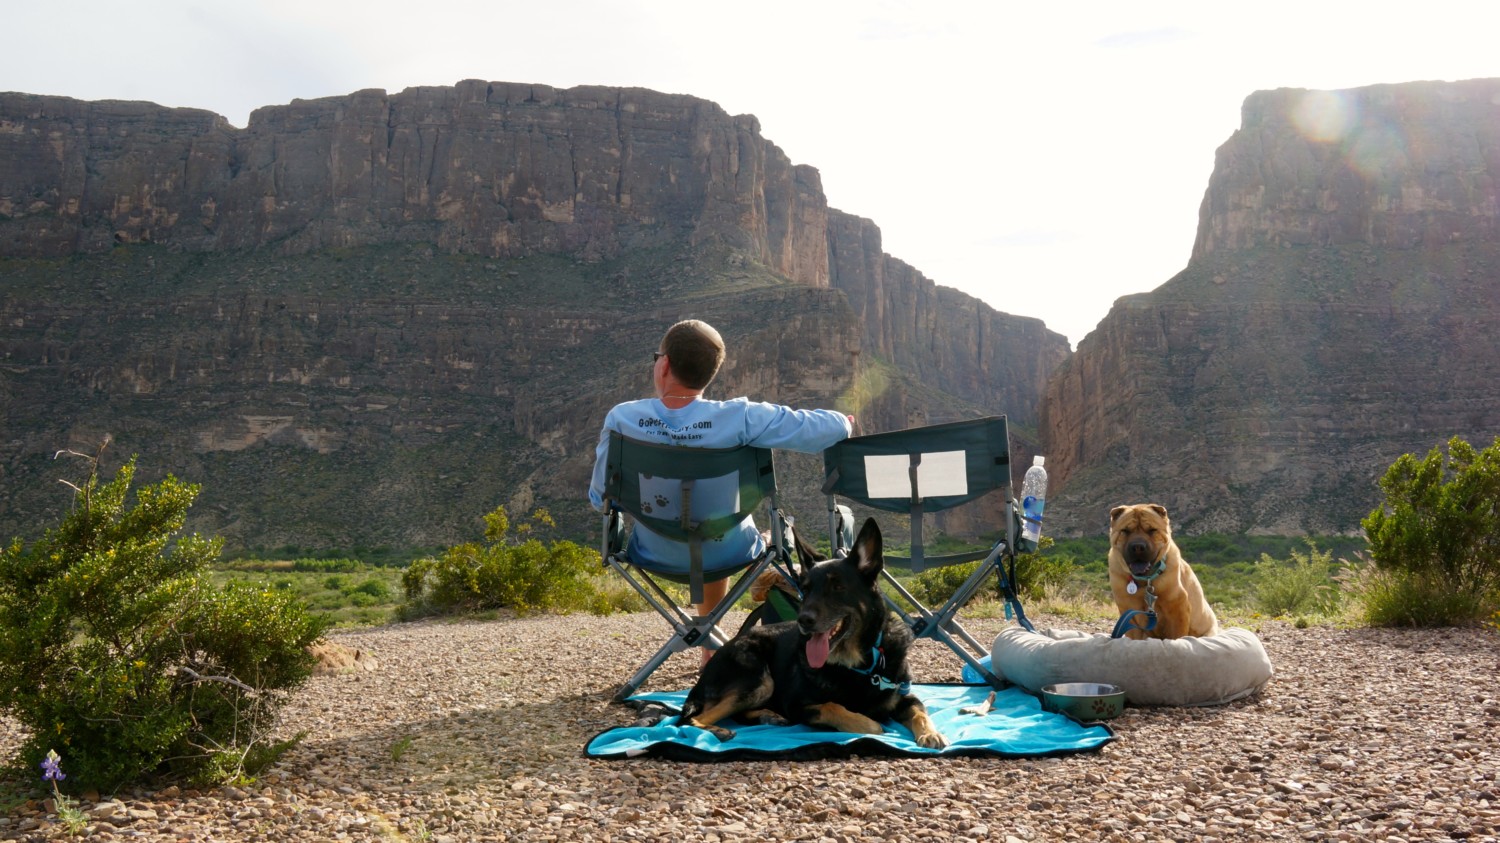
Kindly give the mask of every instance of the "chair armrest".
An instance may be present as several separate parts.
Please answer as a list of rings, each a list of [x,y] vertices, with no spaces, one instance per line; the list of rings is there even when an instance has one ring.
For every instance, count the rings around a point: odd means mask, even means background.
[[[986,549],[955,554],[936,556],[926,556],[923,560],[923,570],[982,560],[992,553],[994,549]],[[905,566],[911,564],[911,558],[886,554],[885,559],[887,563]]]
[[[603,517],[603,530],[601,556],[601,564],[610,556],[620,552],[624,549],[625,539],[624,520],[622,512],[607,501]]]

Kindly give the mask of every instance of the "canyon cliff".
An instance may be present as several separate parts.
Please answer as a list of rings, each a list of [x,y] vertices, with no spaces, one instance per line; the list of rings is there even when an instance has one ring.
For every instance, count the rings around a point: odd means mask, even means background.
[[[1169,507],[1176,525],[1187,530],[1289,534],[1358,531],[1360,518],[1380,502],[1376,480],[1403,453],[1424,454],[1456,434],[1483,448],[1500,432],[1500,79],[1384,85],[1344,91],[1279,90],[1255,93],[1244,102],[1241,126],[1221,148],[1202,203],[1196,242],[1187,268],[1151,293],[1123,297],[1048,383],[1041,414],[1041,435],[1056,492],[1047,509],[1056,530],[1075,534],[1103,531],[1113,504],[1154,501]]]
[[[204,487],[191,527],[225,536],[233,547],[310,549],[434,545],[475,538],[480,515],[501,503],[515,511],[548,505],[574,536],[594,527],[581,502],[601,418],[611,404],[649,391],[649,351],[676,318],[701,317],[721,328],[732,352],[713,393],[854,410],[870,431],[1003,411],[1013,419],[1018,456],[1031,452],[1043,383],[1069,353],[1067,341],[1037,320],[999,313],[883,252],[876,223],[829,207],[816,168],[792,164],[748,115],[731,116],[709,101],[642,90],[468,81],[452,87],[379,90],[257,109],[243,130],[204,110],[0,93],[0,407],[0,533],[32,534],[69,505],[57,478],[77,479],[78,467],[51,460],[60,447],[91,452],[106,432],[114,438],[105,467],[137,453],[143,482],[170,472]],[[785,460],[799,511],[816,514],[816,457]],[[949,519],[947,529],[973,531],[992,526],[975,511]]]

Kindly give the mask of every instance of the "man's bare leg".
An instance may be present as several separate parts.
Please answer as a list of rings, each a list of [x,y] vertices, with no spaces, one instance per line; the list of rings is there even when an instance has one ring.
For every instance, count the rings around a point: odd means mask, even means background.
[[[727,594],[728,584],[727,578],[716,581],[704,583],[704,601],[696,605],[698,617],[703,617],[714,611]],[[700,666],[705,665],[712,656],[714,651],[707,646],[703,646]]]

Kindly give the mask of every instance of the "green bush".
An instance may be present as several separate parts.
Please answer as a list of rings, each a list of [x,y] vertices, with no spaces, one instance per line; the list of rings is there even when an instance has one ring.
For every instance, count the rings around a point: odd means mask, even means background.
[[[1447,460],[1437,447],[1421,460],[1409,453],[1397,459],[1380,481],[1385,501],[1362,521],[1369,547],[1370,566],[1355,579],[1367,622],[1378,625],[1439,626],[1483,622],[1500,604],[1500,436],[1482,452],[1456,436],[1448,441]]]
[[[328,573],[357,573],[365,570],[365,565],[360,560],[347,558],[325,559],[300,558],[293,561],[291,570],[299,572]]]
[[[391,590],[384,581],[374,578],[368,578],[357,585],[344,591],[351,597],[358,595],[371,598],[373,603],[386,602],[391,596]]]
[[[420,559],[412,563],[402,577],[406,601],[400,610],[402,617],[475,612],[507,607],[523,614],[541,611],[609,611],[609,607],[593,588],[592,574],[600,565],[598,553],[569,541],[555,541],[547,545],[535,537],[521,541],[510,538],[510,522],[503,506],[486,516],[485,543],[466,543],[449,548],[438,557]],[[541,525],[552,526],[546,510],[537,510],[529,524],[520,525],[515,532],[529,536]]]
[[[18,540],[0,552],[0,710],[22,723],[28,735],[17,760],[32,768],[54,747],[67,763],[69,786],[109,791],[149,773],[178,774],[201,781],[237,776],[275,751],[265,738],[286,692],[309,676],[312,663],[304,648],[321,636],[324,626],[283,593],[268,589],[213,588],[206,578],[207,566],[219,556],[221,541],[192,535],[173,541],[199,488],[171,477],[138,490],[134,507],[126,503],[135,468],[133,459],[101,486],[95,470],[76,491],[74,508],[59,525],[27,548]]]
[[[1018,594],[1023,601],[1044,599],[1050,589],[1054,591],[1068,581],[1073,569],[1071,560],[1046,556],[1040,552],[1053,546],[1051,538],[1043,535],[1038,552],[1019,554],[1016,559],[1015,572]],[[942,603],[958,590],[979,565],[977,561],[927,570],[913,578],[909,590],[925,604]]]
[[[1453,625],[1477,617],[1482,620],[1484,611],[1475,605],[1481,602],[1477,595],[1452,592],[1448,587],[1425,574],[1403,570],[1381,569],[1366,556],[1349,566],[1345,581],[1348,592],[1358,600],[1362,620],[1372,626],[1395,627],[1433,627]]]
[[[1342,599],[1336,581],[1337,572],[1330,551],[1320,551],[1314,541],[1307,541],[1308,552],[1293,550],[1289,559],[1277,560],[1267,554],[1262,554],[1254,569],[1251,588],[1251,598],[1256,611],[1271,616],[1331,615],[1337,612]]]

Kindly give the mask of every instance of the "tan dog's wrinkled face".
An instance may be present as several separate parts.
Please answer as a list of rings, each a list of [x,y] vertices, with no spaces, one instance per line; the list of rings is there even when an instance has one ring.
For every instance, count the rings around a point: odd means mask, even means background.
[[[1119,553],[1133,576],[1143,578],[1149,576],[1154,565],[1165,558],[1172,540],[1170,524],[1165,508],[1156,503],[1114,507],[1110,514],[1111,532],[1111,544]]]

